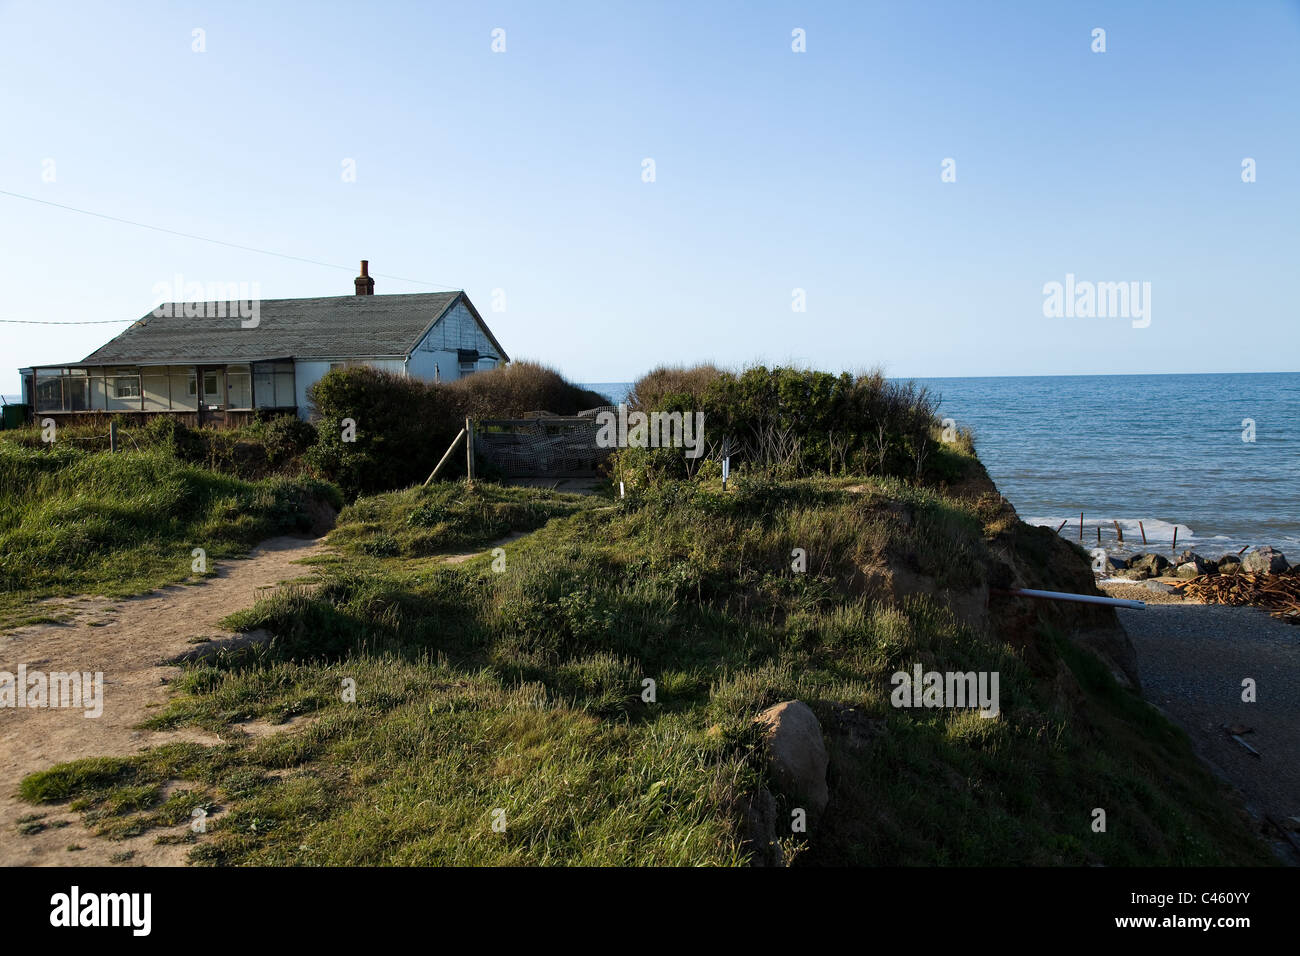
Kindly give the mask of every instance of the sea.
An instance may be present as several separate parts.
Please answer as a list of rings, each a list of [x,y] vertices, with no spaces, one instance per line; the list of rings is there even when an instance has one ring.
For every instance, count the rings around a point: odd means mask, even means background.
[[[1177,551],[1190,547],[1209,559],[1247,547],[1272,545],[1300,564],[1300,373],[924,378],[914,380],[940,397],[939,415],[972,430],[979,456],[1000,490],[1026,522],[1053,528],[1090,549],[1097,547],[1097,530],[1107,552],[1169,551],[1177,529]],[[584,385],[618,402],[625,398],[632,383],[597,383]],[[1116,522],[1125,540],[1119,546]]]

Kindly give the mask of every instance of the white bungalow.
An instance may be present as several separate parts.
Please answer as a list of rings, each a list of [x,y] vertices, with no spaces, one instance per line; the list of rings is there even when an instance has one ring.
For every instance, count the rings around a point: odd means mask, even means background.
[[[249,302],[168,303],[157,308],[78,363],[21,369],[23,400],[38,417],[118,413],[182,415],[192,424],[239,424],[261,409],[309,416],[307,389],[333,367],[362,364],[429,381],[450,381],[510,360],[464,291],[374,296],[374,283],[363,260],[354,295],[318,298],[259,300],[251,310]]]

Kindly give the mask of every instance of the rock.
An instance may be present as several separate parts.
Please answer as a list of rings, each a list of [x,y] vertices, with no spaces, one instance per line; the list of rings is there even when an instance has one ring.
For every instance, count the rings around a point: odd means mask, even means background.
[[[1240,558],[1235,554],[1225,555],[1217,562],[1217,570],[1219,574],[1235,574],[1241,572],[1242,568],[1242,563]]]
[[[757,716],[754,721],[764,727],[764,736],[768,745],[774,781],[783,794],[792,801],[794,806],[806,809],[810,818],[815,818],[824,810],[830,798],[826,780],[828,759],[819,722],[809,707],[800,701],[792,700],[769,707]]]
[[[1243,571],[1254,573],[1280,573],[1285,571],[1290,567],[1284,555],[1269,546],[1263,546],[1248,553],[1242,562]]]
[[[1115,574],[1128,568],[1128,559],[1108,554],[1102,559],[1100,567],[1094,566],[1095,570],[1108,574]]]
[[[1145,588],[1154,592],[1167,593],[1173,593],[1175,589],[1173,585],[1155,580],[1148,580],[1143,583]]]
[[[1142,567],[1136,568],[1130,567],[1122,571],[1116,573],[1116,577],[1139,581],[1153,576],[1149,567]]]
[[[1176,566],[1175,575],[1180,578],[1195,578],[1209,573],[1215,566],[1193,553],[1187,551],[1184,556],[1188,559],[1181,562]]]
[[[1186,550],[1179,555],[1177,559],[1170,563],[1176,567],[1188,563],[1200,563],[1208,565],[1212,563],[1195,552],[1191,550]]]
[[[1147,572],[1144,577],[1160,576],[1170,565],[1168,560],[1158,554],[1148,552],[1136,555],[1129,561],[1128,566],[1129,570],[1143,570]]]

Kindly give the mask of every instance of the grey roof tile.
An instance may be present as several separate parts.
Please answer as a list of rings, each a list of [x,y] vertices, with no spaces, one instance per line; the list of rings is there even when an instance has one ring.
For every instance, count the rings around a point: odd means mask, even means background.
[[[290,357],[302,359],[404,356],[414,348],[423,334],[463,293],[453,292],[260,300],[259,325],[243,329],[237,303],[204,303],[204,317],[185,317],[183,304],[172,304],[172,315],[157,318],[152,311],[84,359],[79,365],[262,360]],[[225,317],[216,317],[218,304],[224,306]]]

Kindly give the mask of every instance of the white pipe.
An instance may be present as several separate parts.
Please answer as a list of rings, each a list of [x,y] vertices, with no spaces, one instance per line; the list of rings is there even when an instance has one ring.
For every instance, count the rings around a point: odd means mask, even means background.
[[[1062,592],[1028,589],[1017,589],[1007,592],[1012,595],[1018,596],[1077,602],[1135,609],[1145,609],[1145,603],[1140,601],[1119,599],[1101,596],[1085,595]]]

